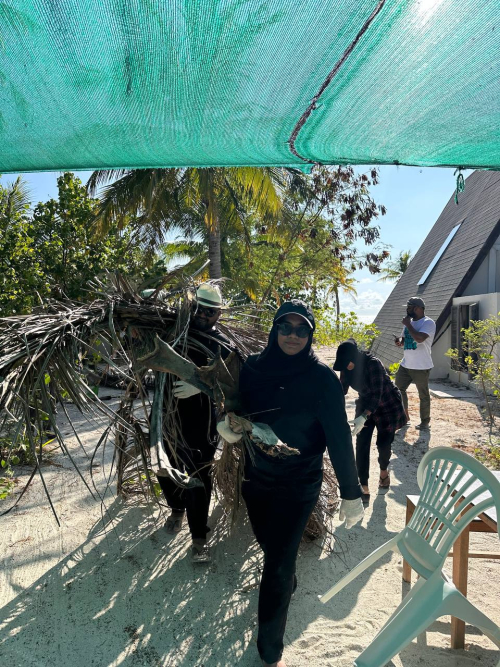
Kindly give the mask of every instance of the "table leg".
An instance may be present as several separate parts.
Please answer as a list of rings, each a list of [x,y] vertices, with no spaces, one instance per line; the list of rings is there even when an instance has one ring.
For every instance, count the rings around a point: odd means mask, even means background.
[[[465,596],[467,595],[468,562],[469,544],[469,527],[467,526],[462,532],[454,544],[453,549],[453,582],[458,590]],[[451,619],[451,649],[463,649],[465,644],[465,622],[452,616]]]
[[[403,559],[403,572],[402,577],[404,582],[411,583],[411,573],[412,571],[411,567],[407,561]],[[407,497],[406,510],[406,521],[405,526],[409,523],[415,509],[415,505]]]

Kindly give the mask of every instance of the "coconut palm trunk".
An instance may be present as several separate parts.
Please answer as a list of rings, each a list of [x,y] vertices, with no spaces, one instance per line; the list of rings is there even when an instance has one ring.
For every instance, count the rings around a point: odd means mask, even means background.
[[[336,331],[338,332],[340,328],[340,302],[338,285],[335,284],[333,288],[334,293],[335,297],[336,311]]]
[[[218,224],[216,224],[214,229],[209,232],[208,241],[208,254],[210,262],[209,267],[209,274],[211,279],[218,279],[222,277],[221,256],[221,241],[220,228]]]

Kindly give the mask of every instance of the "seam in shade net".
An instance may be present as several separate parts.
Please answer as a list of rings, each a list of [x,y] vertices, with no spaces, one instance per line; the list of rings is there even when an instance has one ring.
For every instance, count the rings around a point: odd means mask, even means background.
[[[458,198],[458,194],[463,192],[465,189],[465,185],[463,173],[462,174],[463,167],[459,167],[455,170],[454,175],[458,174],[457,175],[456,182],[456,187],[454,200],[456,205],[460,204],[459,203]]]
[[[337,62],[326,78],[295,126],[291,135],[288,141],[290,151],[297,157],[305,162],[312,164],[317,164],[313,161],[304,157],[298,153],[295,147],[295,142],[300,131],[313,111],[317,108],[316,106],[319,99],[330,84],[337,73],[347,60],[361,38],[368,29],[373,21],[380,12],[385,4],[386,0],[380,0],[378,4],[366,21],[354,39]]]

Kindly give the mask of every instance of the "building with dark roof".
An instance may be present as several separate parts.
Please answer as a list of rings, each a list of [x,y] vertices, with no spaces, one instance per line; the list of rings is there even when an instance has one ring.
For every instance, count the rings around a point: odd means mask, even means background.
[[[420,296],[426,303],[425,313],[436,322],[436,334],[433,346],[434,369],[430,377],[459,379],[456,372],[451,369],[450,360],[444,353],[451,347],[461,349],[460,329],[468,326],[471,319],[483,319],[500,313],[500,172],[475,171],[466,179],[465,190],[459,197],[458,206],[452,196],[407,269],[394,288],[374,321],[381,333],[372,346],[372,351],[387,366],[402,359],[402,350],[394,345],[393,334],[401,335],[402,327],[401,321],[406,313],[406,302],[409,297]]]

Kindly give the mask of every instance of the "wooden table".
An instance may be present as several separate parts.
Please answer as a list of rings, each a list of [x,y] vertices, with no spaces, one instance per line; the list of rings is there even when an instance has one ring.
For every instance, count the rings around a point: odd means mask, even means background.
[[[469,533],[474,532],[498,533],[497,509],[493,506],[473,520],[461,533],[448,556],[453,558],[452,580],[457,588],[463,595],[467,596],[468,566],[469,558],[477,558],[500,559],[500,553],[479,553],[469,552]],[[451,648],[464,648],[465,643],[465,623],[459,619],[451,616]],[[419,495],[408,495],[406,507],[406,524],[410,521],[419,498]],[[411,568],[407,562],[403,560],[403,580],[411,584]],[[483,499],[484,495],[476,497],[472,504],[477,504]],[[500,482],[500,472],[492,472],[496,477]]]

